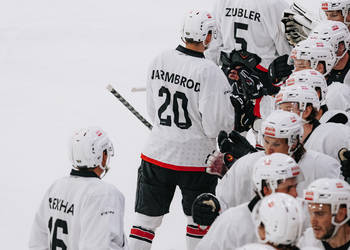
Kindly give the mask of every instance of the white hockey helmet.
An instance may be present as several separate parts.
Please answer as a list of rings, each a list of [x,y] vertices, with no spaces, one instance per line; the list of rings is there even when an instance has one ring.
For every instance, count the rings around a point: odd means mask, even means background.
[[[261,202],[253,211],[253,217],[256,228],[257,237],[262,242],[268,242],[274,245],[295,245],[302,233],[303,219],[304,221],[303,210],[299,201],[293,197],[284,193],[275,193],[263,198]],[[258,233],[258,227],[263,224],[265,231],[265,239],[261,240]]]
[[[306,70],[296,71],[298,72],[293,72],[285,82],[285,86],[290,86],[296,84],[306,85],[310,86],[317,91],[317,89],[320,89],[321,94],[319,99],[321,103],[321,105],[325,104],[327,92],[327,82],[324,76],[319,72],[315,70],[311,69],[304,69]]]
[[[261,134],[264,136],[269,136],[275,138],[286,138],[288,142],[289,150],[289,154],[293,153],[292,152],[292,146],[302,137],[303,133],[303,126],[301,118],[297,114],[281,110],[275,110],[262,122],[261,129]]]
[[[205,11],[195,10],[193,10],[186,14],[183,25],[182,30],[182,39],[190,39],[194,41],[195,42],[202,42],[205,40],[207,36],[209,31],[213,31],[212,32],[214,36],[216,33],[216,22],[215,20],[209,12]]]
[[[278,187],[278,184],[285,181],[286,179],[296,177],[298,182],[302,182],[303,178],[301,171],[294,159],[289,156],[285,154],[279,153],[273,153],[273,154],[262,157],[255,162],[253,169],[253,174],[252,179],[254,183],[255,190],[259,195],[260,197],[264,197],[262,192],[263,188],[263,182],[267,183],[273,194],[275,191]]]
[[[278,93],[275,97],[276,110],[277,109],[279,109],[279,105],[283,103],[296,103],[298,104],[298,108],[300,112],[300,117],[302,117],[303,112],[306,110],[307,104],[312,104],[313,108],[314,108],[319,111],[320,107],[320,102],[319,98],[315,89],[310,86],[303,84],[296,84],[288,86],[282,87]]]
[[[350,33],[347,27],[344,23],[338,21],[326,20],[325,20],[320,23],[313,29],[309,35],[310,40],[311,39],[320,39],[329,42],[333,47],[335,52],[337,53],[339,46],[340,43],[344,43],[345,50],[344,51],[340,56],[336,55],[336,56],[338,60],[342,58],[347,52],[349,49],[350,37]]]
[[[321,8],[324,12],[329,11],[341,11],[344,18],[344,23],[348,25],[350,24],[350,23],[346,21],[346,18],[349,12],[350,6],[350,0],[321,0]]]
[[[312,182],[304,191],[304,199],[310,204],[327,204],[331,205],[332,223],[335,227],[332,237],[335,235],[339,227],[345,223],[350,220],[350,185],[346,181],[339,179],[324,178],[320,178]],[[339,223],[335,222],[335,217],[338,212],[341,205],[345,205],[347,209],[347,217],[343,221]]]
[[[324,63],[325,69],[324,76],[330,73],[330,72],[336,63],[337,58],[333,46],[328,42],[323,40],[317,39],[312,39],[308,38],[308,39],[302,41],[297,44],[291,51],[290,58],[292,61],[296,59],[301,60],[305,60],[310,62],[310,67],[316,70],[319,63]]]
[[[74,134],[71,139],[71,158],[72,164],[75,169],[92,168],[99,167],[105,171],[109,170],[108,169],[108,165],[110,157],[114,156],[114,151],[113,144],[102,129],[95,127],[91,127],[86,129],[82,129]],[[107,158],[105,166],[102,166],[103,156],[103,152],[107,152]]]

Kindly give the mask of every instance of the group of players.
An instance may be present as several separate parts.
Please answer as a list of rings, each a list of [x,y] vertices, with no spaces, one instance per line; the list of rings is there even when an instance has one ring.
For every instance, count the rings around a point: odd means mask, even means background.
[[[206,11],[192,11],[185,16],[181,35],[184,45],[162,53],[151,62],[147,78],[147,111],[153,127],[141,155],[141,164],[138,171],[134,221],[128,240],[123,232],[124,197],[115,187],[100,180],[107,173],[109,159],[114,153],[112,143],[103,130],[96,128],[83,129],[74,134],[71,141],[71,156],[73,167],[70,176],[56,181],[48,190],[35,217],[29,244],[29,249],[122,249],[145,250],[151,249],[153,240],[164,216],[168,211],[177,186],[181,191],[183,211],[187,219],[186,237],[187,249],[205,250],[252,249],[350,249],[350,184],[350,129],[350,25],[350,0],[323,0],[321,7],[328,20],[315,19],[295,2],[290,6],[283,0],[246,1],[242,0],[218,0],[213,15]]]

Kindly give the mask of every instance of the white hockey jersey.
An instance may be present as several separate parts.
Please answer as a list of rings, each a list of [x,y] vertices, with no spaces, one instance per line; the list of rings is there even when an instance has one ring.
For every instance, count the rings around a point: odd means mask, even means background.
[[[242,48],[248,51],[259,55],[262,59],[261,65],[266,68],[279,55],[290,54],[291,48],[286,39],[281,25],[282,11],[289,8],[288,3],[284,0],[217,0],[213,14],[218,24],[218,31],[217,38],[209,45],[209,49],[205,53],[207,57],[218,63],[220,54],[220,51],[230,52],[234,49],[238,50]]]
[[[250,200],[254,197],[254,185],[252,180],[253,168],[256,161],[261,157],[265,155],[265,152],[261,151],[259,152],[249,154],[237,160],[225,175],[219,182],[216,188],[216,195],[219,199],[222,210],[239,205]],[[319,178],[325,177],[332,178],[340,178],[340,164],[333,158],[324,154],[310,150],[306,151],[306,152],[298,163],[303,175],[304,180],[297,185],[297,192],[300,197],[303,195],[303,190],[313,181]]]
[[[322,241],[315,238],[313,231],[314,230],[310,227],[304,232],[297,245],[299,248],[314,247],[325,250],[325,247],[323,246]],[[350,247],[347,249],[350,250]]]
[[[82,177],[81,174],[73,170],[71,176],[62,178],[53,183],[46,193],[44,197],[37,213],[32,228],[29,243],[29,250],[36,250],[63,249],[90,250],[106,249],[115,250],[128,249],[125,235],[124,234],[124,195],[112,185],[102,181],[89,173],[89,177]]]
[[[222,70],[210,60],[204,58],[203,53],[196,52],[180,46],[175,50],[166,51],[156,58],[150,65],[147,82],[147,108],[149,116],[153,124],[153,128],[141,156],[143,160],[153,163],[159,166],[175,170],[190,171],[204,171],[206,157],[216,148],[216,138],[220,130],[231,131],[234,127],[234,109],[230,101],[231,88]]]
[[[327,87],[326,103],[329,110],[340,110],[344,111],[349,114],[350,114],[350,82],[349,84],[345,84],[337,82],[333,82],[332,84]]]
[[[233,207],[225,211],[216,218],[216,219],[205,236],[201,239],[196,248],[196,250],[231,250],[246,244],[256,242],[258,241],[255,231],[255,226],[251,214],[251,212],[248,207],[248,201],[236,207]]]
[[[344,147],[346,148],[350,148],[350,127],[343,124],[330,122],[331,123],[326,123],[318,125],[313,131],[305,143],[304,146],[307,150],[311,150],[323,153],[332,157],[340,162],[338,155],[339,150]]]

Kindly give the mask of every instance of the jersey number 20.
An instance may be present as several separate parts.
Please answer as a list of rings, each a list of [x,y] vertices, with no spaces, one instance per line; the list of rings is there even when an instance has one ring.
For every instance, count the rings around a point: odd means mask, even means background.
[[[176,91],[174,95],[173,96],[173,107],[172,107],[174,115],[174,124],[181,129],[187,129],[192,126],[192,123],[187,110],[188,100],[186,96],[183,92]],[[164,118],[162,118],[162,113],[166,111],[166,110],[170,104],[171,100],[171,94],[168,88],[164,87],[161,87],[159,91],[158,96],[161,97],[165,94],[165,101],[160,107],[158,111],[158,116],[160,120],[160,124],[166,126],[171,126],[172,120],[170,115],[169,115]],[[185,122],[180,122],[179,115],[179,101],[180,99],[182,104],[181,107],[182,107],[185,120]]]
[[[64,250],[68,249],[63,240],[59,239],[57,239],[57,232],[58,228],[61,228],[63,234],[68,234],[68,231],[67,222],[63,220],[59,219],[56,220],[53,226],[53,219],[51,216],[48,223],[48,227],[51,234],[52,232],[52,240],[50,243],[50,248],[51,250],[55,250],[59,248],[63,250]],[[52,231],[53,228],[53,233]]]

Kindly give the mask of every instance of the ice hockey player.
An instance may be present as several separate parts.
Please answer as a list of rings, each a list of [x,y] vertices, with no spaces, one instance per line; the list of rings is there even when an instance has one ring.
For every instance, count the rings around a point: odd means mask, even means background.
[[[327,250],[338,249],[350,250],[350,185],[343,180],[339,179],[323,178],[313,181],[304,192],[304,198],[307,203],[310,217],[311,227],[307,229],[297,245],[301,247],[307,247],[312,246]]]
[[[334,49],[330,43],[326,41],[318,39],[307,39],[298,43],[293,49],[290,55],[290,59],[294,64],[294,71],[299,71],[305,69],[313,69],[318,71],[325,76],[327,76],[334,66],[336,62],[336,55]]]
[[[302,140],[302,142],[307,150],[312,150],[326,154],[338,160],[338,153],[340,149],[344,147],[349,148],[350,146],[350,127],[343,124],[330,122],[321,124],[316,118],[318,112],[320,107],[320,102],[315,90],[309,86],[298,83],[282,88],[276,96],[276,105],[278,109],[293,112],[301,117],[304,121],[304,134]]]
[[[297,194],[296,188],[298,183],[303,180],[303,176],[299,167],[291,157],[285,154],[277,153],[261,157],[257,160],[253,167],[252,175],[248,177],[252,179],[253,189],[255,196],[252,200],[228,209],[218,216],[207,233],[199,243],[196,249],[207,250],[215,250],[234,249],[249,243],[258,242],[252,215],[253,208],[258,205],[260,199],[274,193],[286,193],[296,198]],[[208,207],[204,206],[200,207],[203,203],[200,202],[200,196],[194,206],[193,210],[199,212],[194,214],[194,219],[201,221],[208,220],[209,215],[215,213],[198,213]],[[209,194],[208,200],[218,203],[215,196]]]
[[[300,237],[303,229],[304,211],[299,201],[287,194],[281,193],[275,193],[266,197],[254,208],[253,213],[254,222],[259,240],[264,245],[272,246],[275,250],[298,250],[296,244]],[[257,248],[249,244],[238,249],[253,250]]]
[[[321,0],[321,8],[325,13],[328,20],[338,21],[342,22],[348,26],[348,27],[350,31],[350,17],[349,13],[350,5],[350,1],[348,0]]]
[[[350,58],[349,53],[350,33],[347,27],[344,23],[336,21],[325,20],[318,24],[312,31],[309,35],[309,39],[319,39],[327,41],[332,45],[336,54],[337,59],[336,63],[328,75],[327,78],[328,85],[330,85],[334,82],[346,83],[350,81],[350,76],[348,72],[350,68]]]
[[[303,132],[303,127],[301,118],[297,115],[293,113],[280,110],[275,110],[263,122],[261,128],[261,134],[263,137],[264,151],[257,152],[248,154],[238,159],[227,172],[219,182],[216,189],[216,194],[220,202],[221,209],[225,210],[230,207],[236,206],[251,199],[254,195],[253,191],[253,184],[249,176],[252,176],[252,168],[256,160],[265,155],[269,155],[273,153],[282,153],[291,156],[297,162],[306,179],[298,185],[298,190],[301,194],[303,189],[315,179],[324,177],[339,178],[340,174],[340,166],[339,162],[331,157],[321,153],[310,150],[306,150],[300,142]]]
[[[288,3],[284,0],[268,0],[256,1],[234,0],[220,0],[215,3],[213,14],[218,21],[218,35],[216,40],[211,44],[206,52],[206,57],[212,59],[219,64],[220,52],[223,51],[229,53],[234,49],[247,51],[259,55],[262,59],[261,66],[266,69],[275,58],[279,55],[289,54],[291,49],[287,41],[284,36],[280,23],[283,10],[288,8]]]
[[[214,193],[217,182],[217,177],[206,173],[205,158],[215,148],[216,138],[220,130],[231,131],[234,127],[234,109],[230,101],[231,88],[222,70],[210,60],[204,58],[204,52],[216,30],[215,21],[208,12],[193,10],[185,16],[182,33],[182,38],[185,43],[185,47],[180,45],[175,49],[164,52],[155,58],[150,66],[147,81],[147,108],[149,116],[153,124],[153,128],[141,155],[142,159],[138,174],[135,209],[135,219],[131,230],[129,243],[131,249],[142,250],[151,248],[156,229],[160,226],[164,215],[168,213],[170,205],[177,185],[181,190],[183,210],[188,220],[186,241],[189,249],[193,249],[196,243],[207,231],[202,230],[192,221],[191,212],[192,203],[199,194],[206,193]]]
[[[101,180],[108,170],[110,157],[114,156],[113,144],[107,136],[105,132],[99,128],[92,127],[85,129],[81,129],[72,136],[70,153],[73,167],[69,176],[59,179],[53,183],[46,193],[43,199],[34,221],[29,242],[29,249],[33,250],[52,249],[128,249],[126,238],[124,234],[124,196],[116,187]]]
[[[318,112],[315,116],[316,119],[320,121],[320,123],[333,122],[345,124],[350,125],[350,117],[345,111],[336,109],[331,105],[330,111],[327,104],[327,100],[328,90],[327,83],[323,75],[319,72],[315,70],[311,69],[306,69],[299,71],[295,72],[285,81],[285,86],[290,86],[296,84],[300,84],[309,86],[314,89],[315,89],[319,98],[320,104],[320,108]],[[339,100],[341,96],[340,94],[337,99]]]

